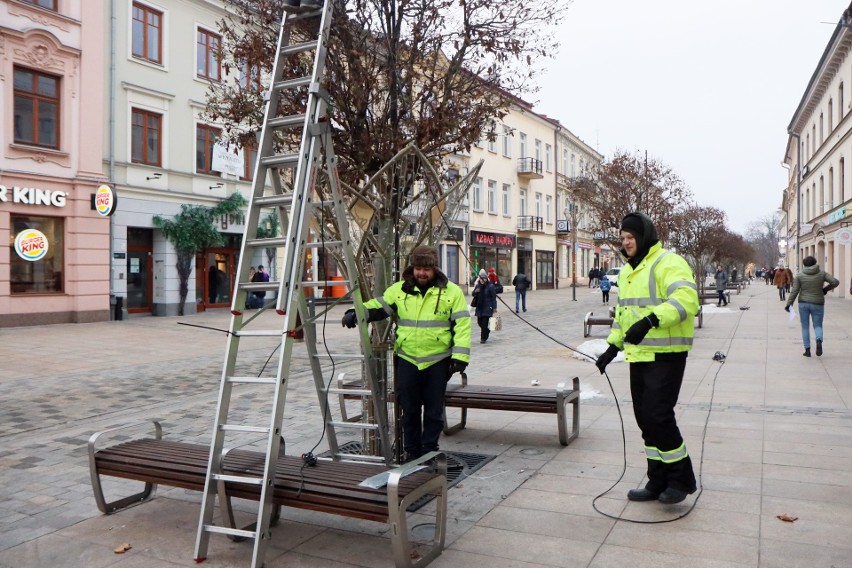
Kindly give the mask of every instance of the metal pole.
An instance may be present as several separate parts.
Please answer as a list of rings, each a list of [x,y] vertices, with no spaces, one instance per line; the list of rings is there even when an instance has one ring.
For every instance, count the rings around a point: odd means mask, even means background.
[[[572,258],[572,301],[577,301],[576,295],[577,275],[576,269],[577,267],[577,262],[576,257],[578,249],[577,240],[577,226],[576,219],[577,215],[576,208],[576,197],[572,191],[571,202],[571,208],[572,252],[571,250]]]

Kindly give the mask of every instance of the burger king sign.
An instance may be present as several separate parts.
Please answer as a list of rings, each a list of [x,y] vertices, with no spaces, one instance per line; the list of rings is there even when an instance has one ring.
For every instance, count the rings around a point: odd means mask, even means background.
[[[15,239],[14,246],[16,253],[23,259],[29,261],[36,261],[41,259],[47,254],[49,246],[47,237],[41,232],[35,229],[25,229],[18,234]]]

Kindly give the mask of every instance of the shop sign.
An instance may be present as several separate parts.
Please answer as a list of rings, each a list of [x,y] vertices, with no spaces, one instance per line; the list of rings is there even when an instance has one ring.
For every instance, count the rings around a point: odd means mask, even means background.
[[[23,187],[16,186],[8,187],[4,185],[0,185],[0,202],[5,202],[18,203],[28,205],[42,205],[60,207],[64,207],[66,203],[67,193],[63,191],[54,191],[37,188]]]
[[[514,249],[516,236],[515,235],[491,233],[476,231],[471,231],[471,246],[477,246],[498,247]]]
[[[224,146],[222,144],[216,143],[213,148],[212,163],[212,169],[216,171],[240,177],[244,174],[245,161],[244,154],[242,149],[234,145]]]
[[[848,210],[846,206],[843,207],[831,212],[828,217],[828,223],[830,224],[846,218],[848,214]]]
[[[19,257],[28,261],[37,261],[44,257],[47,253],[49,248],[47,237],[41,232],[35,229],[25,229],[16,236],[14,243],[14,248]]]
[[[835,240],[838,244],[852,244],[852,230],[848,227],[843,227],[835,232],[834,236]]]
[[[96,193],[92,194],[92,207],[101,217],[109,217],[115,212],[117,203],[117,196],[113,189],[107,185],[100,185],[97,190]]]
[[[245,216],[244,212],[238,212],[234,213],[220,216],[219,221],[220,226],[223,231],[227,230],[230,226],[237,225],[245,225]]]

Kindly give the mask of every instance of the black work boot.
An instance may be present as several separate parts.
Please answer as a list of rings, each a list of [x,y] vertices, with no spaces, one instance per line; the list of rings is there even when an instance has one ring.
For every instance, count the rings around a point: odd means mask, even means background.
[[[823,353],[822,342],[823,344],[822,340],[817,340],[816,343],[816,355],[820,357]]]
[[[658,499],[661,503],[666,504],[674,504],[682,502],[686,498],[688,494],[687,492],[671,487],[669,487],[659,495]]]
[[[803,356],[807,357],[811,357],[811,352],[810,348],[805,348],[805,350],[803,354]]]
[[[658,499],[661,494],[650,490],[646,488],[638,488],[629,490],[627,495],[629,501],[653,501]]]

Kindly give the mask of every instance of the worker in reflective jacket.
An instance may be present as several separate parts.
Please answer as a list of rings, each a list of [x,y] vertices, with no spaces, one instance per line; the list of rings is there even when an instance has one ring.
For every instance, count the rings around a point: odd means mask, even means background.
[[[463,373],[470,359],[471,330],[470,315],[463,292],[438,267],[438,252],[432,246],[418,246],[411,253],[409,266],[403,271],[402,280],[389,287],[382,296],[366,302],[367,322],[376,321],[392,317],[396,319],[395,365],[396,400],[400,407],[403,436],[404,461],[409,461],[429,452],[438,450],[438,440],[443,427],[443,410],[446,385],[453,373]],[[358,324],[355,309],[349,309],[341,320],[344,326],[353,328]]]
[[[621,229],[622,252],[629,261],[618,276],[618,303],[607,351],[598,358],[596,364],[602,373],[620,350],[624,351],[626,361],[630,363],[630,384],[634,413],[644,439],[648,480],[644,488],[633,489],[628,492],[628,499],[635,501],[657,500],[667,504],[679,503],[696,490],[696,482],[690,457],[676,422],[674,410],[682,383],[688,352],[692,347],[694,332],[694,319],[699,306],[696,286],[692,270],[683,258],[661,247],[652,220],[642,213],[630,213],[623,219]]]

